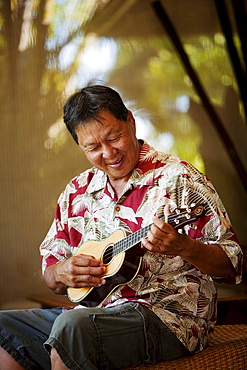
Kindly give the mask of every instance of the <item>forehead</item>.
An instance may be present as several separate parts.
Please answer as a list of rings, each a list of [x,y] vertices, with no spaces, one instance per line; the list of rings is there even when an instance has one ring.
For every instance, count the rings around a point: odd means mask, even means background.
[[[117,119],[109,112],[101,114],[97,119],[94,119],[77,126],[76,131],[77,137],[78,135],[78,140],[83,146],[92,144],[100,140],[107,140],[107,138],[121,131],[126,123]]]

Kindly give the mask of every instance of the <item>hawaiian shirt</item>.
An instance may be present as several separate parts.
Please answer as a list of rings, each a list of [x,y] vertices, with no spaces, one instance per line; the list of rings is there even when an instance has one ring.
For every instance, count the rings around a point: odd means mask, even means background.
[[[213,329],[217,318],[216,314],[217,292],[213,281],[232,284],[241,282],[242,252],[224,207],[217,193],[208,178],[187,162],[175,156],[159,152],[143,141],[139,161],[130,178],[120,199],[118,199],[109,182],[106,174],[94,167],[89,169],[72,179],[58,199],[54,221],[46,237],[40,247],[43,271],[50,265],[67,259],[74,255],[80,246],[88,240],[105,240],[118,229],[122,230],[128,235],[150,225],[154,216],[161,217],[165,205],[169,203],[171,212],[177,209],[185,209],[195,204],[203,204],[205,210],[203,215],[191,224],[184,226],[183,231],[191,237],[209,245],[217,245],[225,251],[237,273],[236,278],[214,278],[204,273],[177,255],[163,255],[147,251],[142,257],[138,272],[133,279],[111,293],[101,305],[107,307],[122,304],[128,301],[138,302],[146,306],[156,314],[187,348],[192,353],[200,351],[207,346],[209,334]]]

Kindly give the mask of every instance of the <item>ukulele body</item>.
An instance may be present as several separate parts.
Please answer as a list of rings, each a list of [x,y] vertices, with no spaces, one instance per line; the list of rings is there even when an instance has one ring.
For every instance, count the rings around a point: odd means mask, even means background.
[[[122,286],[131,281],[137,274],[141,265],[142,257],[145,251],[141,249],[140,243],[129,249],[114,256],[111,254],[115,245],[113,244],[126,237],[124,231],[120,230],[116,230],[110,237],[102,241],[91,241],[86,242],[80,247],[76,253],[76,255],[81,254],[93,255],[97,260],[102,260],[107,268],[106,273],[102,276],[107,279],[105,284],[99,287],[74,288],[70,287],[68,289],[68,296],[71,301],[79,303],[86,307],[96,307],[103,303],[112,292]]]

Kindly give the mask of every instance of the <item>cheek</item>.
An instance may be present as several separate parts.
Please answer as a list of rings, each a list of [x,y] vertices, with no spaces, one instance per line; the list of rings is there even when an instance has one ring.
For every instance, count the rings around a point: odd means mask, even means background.
[[[133,144],[131,138],[125,138],[125,140],[124,138],[118,146],[118,150],[129,151],[131,148]]]
[[[93,153],[95,154],[90,153],[86,153],[84,152],[85,155],[89,162],[95,164],[99,163],[101,158],[100,154]]]

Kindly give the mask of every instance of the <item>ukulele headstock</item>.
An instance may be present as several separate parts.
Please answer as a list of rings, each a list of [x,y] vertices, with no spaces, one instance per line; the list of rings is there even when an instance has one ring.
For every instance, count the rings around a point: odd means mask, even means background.
[[[192,223],[196,221],[197,219],[203,215],[205,210],[203,204],[198,204],[200,205],[196,205],[185,208],[177,209],[173,213],[168,216],[168,223],[172,225],[175,229],[180,229],[187,225]]]

